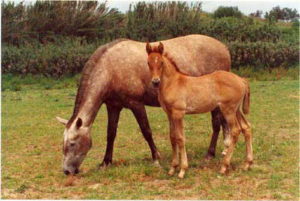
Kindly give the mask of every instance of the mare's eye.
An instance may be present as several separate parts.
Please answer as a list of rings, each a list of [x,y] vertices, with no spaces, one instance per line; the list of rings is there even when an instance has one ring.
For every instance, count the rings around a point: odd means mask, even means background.
[[[70,145],[70,147],[74,147],[75,146],[75,142],[71,142]]]

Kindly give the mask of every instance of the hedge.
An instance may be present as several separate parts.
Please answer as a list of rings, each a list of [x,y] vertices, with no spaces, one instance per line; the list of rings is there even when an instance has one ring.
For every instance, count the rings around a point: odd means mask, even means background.
[[[100,44],[100,42],[91,44],[86,43],[79,40],[67,39],[60,43],[51,43],[44,45],[39,44],[22,46],[18,48],[14,46],[3,46],[2,51],[2,73],[25,74],[41,74],[47,76],[59,77],[63,75],[80,73],[84,65],[87,60]],[[242,66],[250,65],[260,67],[267,67],[269,68],[283,66],[288,66],[297,63],[299,60],[299,48],[297,44],[292,44],[284,42],[273,43],[269,42],[241,42],[235,41],[233,42],[228,42],[227,44],[230,50],[232,59],[232,67],[235,68]]]

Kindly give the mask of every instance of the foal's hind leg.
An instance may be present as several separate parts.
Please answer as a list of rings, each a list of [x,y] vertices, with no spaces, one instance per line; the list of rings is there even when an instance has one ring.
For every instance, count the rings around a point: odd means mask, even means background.
[[[230,165],[230,163],[234,149],[235,146],[237,142],[239,134],[240,134],[240,127],[237,121],[236,112],[236,111],[228,109],[226,110],[222,110],[224,116],[228,124],[230,131],[229,135],[226,137],[228,137],[225,142],[226,142],[225,146],[227,146],[227,152],[225,156],[224,155],[223,163],[221,168],[220,173],[224,174],[228,169],[228,168]]]
[[[248,170],[253,163],[253,157],[252,140],[252,135],[250,123],[246,120],[245,116],[239,111],[237,113],[237,117],[239,122],[241,126],[242,131],[244,135],[246,144],[246,159],[245,163],[244,170]]]

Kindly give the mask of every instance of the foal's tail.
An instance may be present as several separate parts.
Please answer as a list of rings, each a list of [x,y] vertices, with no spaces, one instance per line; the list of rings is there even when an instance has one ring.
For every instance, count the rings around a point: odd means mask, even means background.
[[[246,90],[243,101],[243,108],[242,106],[243,112],[244,114],[248,114],[250,110],[250,88],[248,80],[244,79],[243,78],[244,85],[245,83]]]

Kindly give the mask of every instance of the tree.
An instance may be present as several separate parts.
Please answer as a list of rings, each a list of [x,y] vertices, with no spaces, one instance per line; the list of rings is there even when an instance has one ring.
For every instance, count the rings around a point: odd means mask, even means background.
[[[220,6],[214,13],[214,15],[213,13],[214,18],[231,17],[241,18],[242,17],[242,13],[238,10],[238,7],[228,7]]]
[[[250,16],[253,17],[261,18],[262,16],[263,11],[259,10],[255,11],[257,12],[251,13],[250,12]]]
[[[270,12],[266,12],[265,17],[266,19],[270,20],[274,20],[276,21],[281,20],[290,21],[299,18],[299,15],[297,10],[296,9],[286,8],[282,8],[281,10],[280,6],[276,6],[275,8],[274,6]]]

